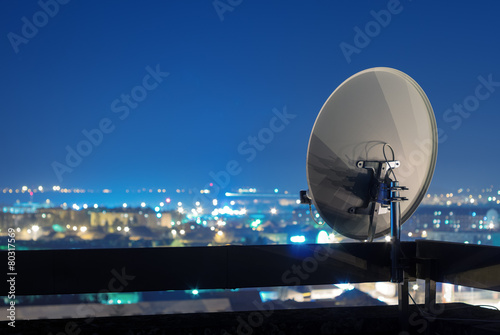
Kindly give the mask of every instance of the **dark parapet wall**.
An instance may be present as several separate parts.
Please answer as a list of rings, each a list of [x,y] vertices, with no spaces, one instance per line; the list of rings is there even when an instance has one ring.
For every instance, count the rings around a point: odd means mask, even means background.
[[[410,306],[409,329],[407,333],[400,330],[398,320],[398,306],[375,306],[280,310],[269,306],[259,311],[216,313],[114,317],[83,319],[74,319],[17,321],[14,333],[23,335],[56,334],[70,329],[73,334],[106,334],[117,335],[128,334],[132,335],[147,334],[191,334],[195,335],[216,334],[306,334],[365,334],[369,335],[424,334],[472,334],[491,335],[500,333],[500,312],[479,307],[456,303],[437,305],[433,313],[424,317],[416,306]],[[0,332],[7,328],[7,322],[0,322]]]

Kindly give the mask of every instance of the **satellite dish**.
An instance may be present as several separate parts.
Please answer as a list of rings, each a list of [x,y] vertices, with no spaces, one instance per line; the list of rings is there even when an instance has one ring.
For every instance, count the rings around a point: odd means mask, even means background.
[[[416,210],[430,185],[437,158],[437,133],[435,117],[430,102],[422,89],[411,77],[400,71],[390,68],[378,67],[362,71],[352,76],[342,83],[331,95],[323,106],[315,122],[309,141],[307,156],[307,177],[310,199],[325,222],[337,232],[347,237],[360,240],[370,240],[391,233],[391,204],[388,200],[391,190],[385,186],[396,180],[409,189],[402,193],[410,200],[400,202],[400,224],[404,223]],[[396,192],[397,201],[405,200]]]

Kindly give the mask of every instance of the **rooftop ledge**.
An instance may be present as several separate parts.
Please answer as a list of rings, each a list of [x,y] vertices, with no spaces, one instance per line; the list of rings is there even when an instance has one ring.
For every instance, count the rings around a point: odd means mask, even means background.
[[[390,243],[338,243],[328,244],[241,246],[164,248],[16,251],[16,295],[72,294],[79,293],[159,291],[163,290],[226,289],[252,287],[288,286],[389,281],[391,276]],[[500,247],[485,246],[423,240],[401,243],[408,277],[426,280],[426,305],[422,308],[410,306],[409,317],[415,317],[413,328],[426,324],[431,325],[428,315],[422,314],[421,309],[429,310],[430,302],[435,302],[435,282],[443,282],[483,289],[500,291]],[[289,310],[276,310],[257,327],[253,327],[252,333],[270,333],[266,327],[282,327],[285,334],[305,334],[314,329],[313,333],[335,333],[340,321],[346,332],[376,334],[378,327],[368,325],[374,322],[386,323],[388,328],[379,333],[390,334],[392,321],[398,317],[398,306],[374,306]],[[226,327],[233,330],[235,320],[248,320],[255,312],[243,312],[149,316],[132,316],[112,318],[96,318],[92,323],[92,329],[104,329],[109,334],[123,334],[119,330],[126,323],[131,330],[157,329],[150,334],[164,334],[166,328],[182,333],[204,333],[206,328],[216,335]],[[489,327],[498,332],[500,324],[500,312],[463,304],[434,305],[443,314],[431,324],[438,327],[446,323],[448,327],[470,327],[475,335],[475,327]],[[15,330],[20,334],[34,334],[41,329],[61,329],[58,323],[71,324],[79,329],[89,326],[81,319],[55,320],[17,321]],[[8,281],[2,280],[2,292],[9,292]],[[7,251],[1,251],[0,256],[7,260]],[[6,326],[7,322],[0,322],[0,328]],[[240,329],[241,334],[251,333]],[[470,320],[464,323],[456,319]]]

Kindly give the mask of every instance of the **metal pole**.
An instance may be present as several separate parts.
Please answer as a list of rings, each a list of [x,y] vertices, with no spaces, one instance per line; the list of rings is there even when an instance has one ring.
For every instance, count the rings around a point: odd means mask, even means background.
[[[391,257],[392,265],[391,278],[391,282],[396,283],[400,283],[402,279],[399,263],[400,245],[399,237],[400,215],[400,202],[396,199],[400,197],[400,193],[398,189],[399,185],[399,181],[392,181],[391,184],[390,198],[391,226]]]
[[[398,307],[400,314],[400,320],[401,330],[407,331],[409,327],[408,308],[409,304],[408,291],[408,279],[404,272],[400,262],[401,249],[400,242],[400,201],[401,201],[399,189],[399,181],[392,181],[391,184],[390,198],[391,214],[391,262],[392,266],[391,273],[391,282],[398,284]]]

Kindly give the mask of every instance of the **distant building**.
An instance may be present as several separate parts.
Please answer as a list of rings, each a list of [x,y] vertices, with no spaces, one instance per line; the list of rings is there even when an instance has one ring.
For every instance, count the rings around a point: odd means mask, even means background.
[[[108,227],[108,231],[114,231],[129,226],[146,226],[151,228],[158,227],[171,227],[172,218],[170,213],[162,213],[158,214],[153,212],[151,213],[116,211],[104,211],[100,212],[96,211],[90,211],[90,225],[93,227]]]

